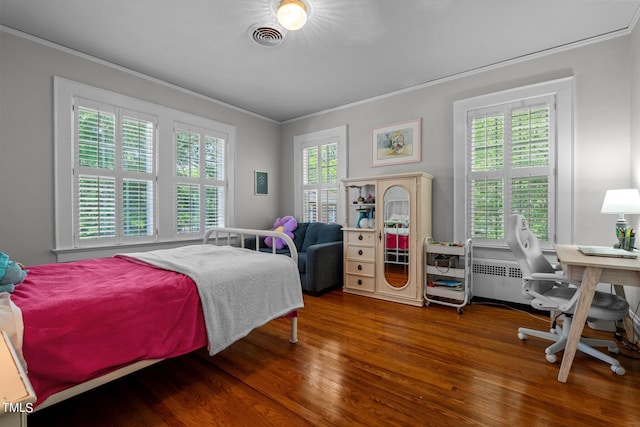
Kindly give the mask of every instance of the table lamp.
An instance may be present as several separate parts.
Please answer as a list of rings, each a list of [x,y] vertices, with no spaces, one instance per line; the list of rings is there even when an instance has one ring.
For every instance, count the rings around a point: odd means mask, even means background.
[[[606,214],[618,214],[616,226],[627,227],[628,223],[624,216],[626,214],[640,214],[640,191],[637,189],[615,189],[613,190],[607,190],[601,209],[601,213]]]
[[[613,190],[607,190],[601,209],[601,213],[606,214],[617,214],[618,218],[616,222],[616,235],[619,241],[620,247],[633,246],[628,240],[630,233],[627,233],[628,227],[628,223],[624,216],[626,214],[640,214],[640,191],[637,189],[615,189]]]

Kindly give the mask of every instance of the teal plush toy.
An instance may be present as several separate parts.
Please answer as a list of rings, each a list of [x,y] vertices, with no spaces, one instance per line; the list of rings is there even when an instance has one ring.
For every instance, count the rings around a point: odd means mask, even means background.
[[[26,277],[27,273],[20,264],[14,261],[10,260],[8,255],[0,251],[0,292],[7,292],[12,293],[15,289],[15,285],[23,282]]]

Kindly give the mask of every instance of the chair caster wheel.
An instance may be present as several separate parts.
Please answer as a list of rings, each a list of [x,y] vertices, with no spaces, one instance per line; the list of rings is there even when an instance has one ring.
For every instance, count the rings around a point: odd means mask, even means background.
[[[525,340],[527,339],[527,335],[523,333],[519,332],[518,333],[517,335],[520,340]]]
[[[458,308],[457,310],[458,314],[463,314],[463,310],[462,308]]]
[[[608,352],[615,354],[617,354],[619,353],[619,349],[616,345],[616,347],[609,347],[607,348]]]
[[[620,376],[624,375],[626,371],[625,370],[622,366],[611,365],[611,370],[615,373]]]
[[[550,363],[556,363],[558,359],[556,355],[557,354],[546,354],[546,360]]]

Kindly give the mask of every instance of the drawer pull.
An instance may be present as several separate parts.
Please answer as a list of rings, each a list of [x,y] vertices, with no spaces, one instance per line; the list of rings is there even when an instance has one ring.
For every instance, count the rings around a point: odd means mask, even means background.
[[[361,249],[359,250],[358,251],[358,255],[363,255],[363,250]]]
[[[362,279],[358,279],[357,283],[359,284],[357,285],[362,285],[363,284]]]
[[[358,270],[362,270],[363,269],[362,265],[358,265],[357,268]]]
[[[358,240],[363,240],[363,236],[361,233],[358,237]]]

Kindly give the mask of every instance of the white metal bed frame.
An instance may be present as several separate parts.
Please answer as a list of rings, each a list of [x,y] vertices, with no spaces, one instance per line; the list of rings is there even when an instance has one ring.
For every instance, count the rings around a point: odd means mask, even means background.
[[[280,238],[284,240],[290,251],[291,257],[297,265],[297,250],[291,238],[284,233],[268,230],[264,230],[233,228],[214,227],[207,230],[203,238],[203,243],[208,244],[211,240],[215,245],[224,246],[235,246],[244,247],[244,242],[245,236],[254,236],[256,239],[256,251],[260,251],[259,242],[259,237],[271,236],[275,238]],[[152,365],[165,359],[151,359],[138,361],[101,376],[53,394],[36,407],[35,411],[43,409],[107,383]],[[288,318],[291,322],[290,338],[289,342],[296,344],[298,342],[297,331],[297,316]],[[275,256],[276,252],[275,244],[271,251]]]
[[[388,219],[394,215],[409,216],[409,199],[392,199],[384,201],[384,218],[383,225],[385,233],[384,252],[385,260],[385,264],[392,264],[403,265],[406,269],[409,264],[408,249],[400,249],[399,244],[399,233],[390,233],[395,235],[395,248],[389,248],[386,241],[387,233],[387,224],[394,223]],[[403,225],[405,223],[399,223]],[[410,227],[413,224],[409,224]]]

